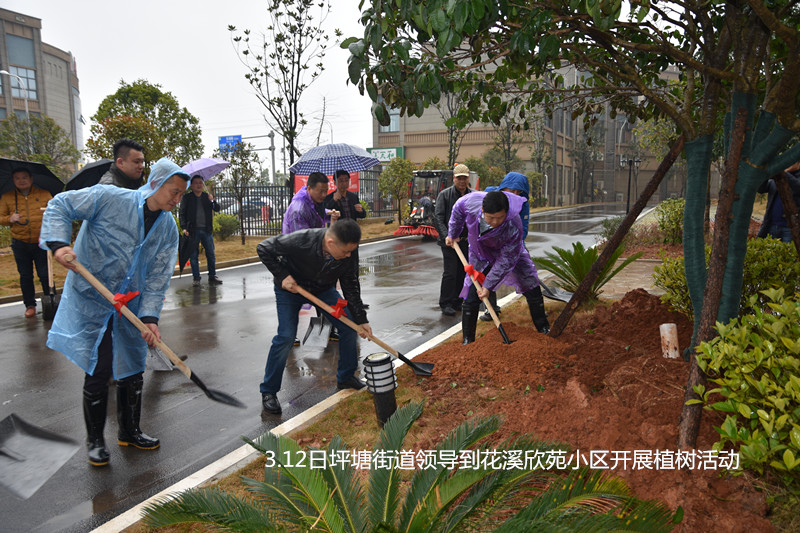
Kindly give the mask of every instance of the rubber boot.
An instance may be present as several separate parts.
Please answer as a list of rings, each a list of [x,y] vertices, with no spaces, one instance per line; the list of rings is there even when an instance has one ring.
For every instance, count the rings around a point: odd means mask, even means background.
[[[83,392],[83,409],[85,422],[87,430],[87,444],[89,463],[93,466],[103,466],[108,465],[110,456],[105,444],[103,435],[106,418],[108,391],[92,394],[85,390]]]
[[[537,287],[524,293],[528,304],[530,314],[534,324],[538,332],[545,334],[549,333],[550,330],[545,309],[541,289],[538,285]]]
[[[139,375],[137,379],[119,380],[117,384],[117,417],[119,426],[118,437],[118,445],[123,446],[133,446],[140,449],[149,450],[158,448],[160,444],[159,440],[143,433],[139,427],[141,410],[143,380]]]
[[[463,338],[462,345],[466,345],[475,341],[478,315],[477,309],[467,309],[465,306],[462,310],[462,334]]]

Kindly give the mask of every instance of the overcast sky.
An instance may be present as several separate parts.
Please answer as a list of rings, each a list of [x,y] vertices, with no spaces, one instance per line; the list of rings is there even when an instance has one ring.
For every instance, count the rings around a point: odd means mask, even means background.
[[[265,135],[269,131],[262,117],[264,110],[244,77],[246,69],[239,60],[232,43],[228,25],[258,33],[267,27],[266,0],[232,0],[222,1],[196,0],[143,0],[122,3],[105,0],[2,0],[2,8],[42,19],[42,41],[71,53],[76,57],[83,115],[87,123],[83,131],[84,140],[89,138],[90,117],[94,115],[100,102],[118,89],[120,80],[130,83],[140,78],[159,84],[200,120],[207,157],[218,146],[218,136],[237,135],[247,136]],[[301,152],[315,145],[324,96],[326,100],[326,121],[319,143],[345,142],[366,148],[371,146],[370,101],[351,84],[346,84],[348,52],[330,45],[325,60],[326,71],[303,95],[301,102],[309,122],[299,143]],[[333,39],[333,28],[341,29],[345,37],[360,34],[358,0],[335,0],[330,15],[323,25]],[[258,148],[268,147],[269,138],[249,140]],[[269,150],[259,152],[267,167],[271,167]],[[281,152],[276,151],[276,166],[282,171]]]

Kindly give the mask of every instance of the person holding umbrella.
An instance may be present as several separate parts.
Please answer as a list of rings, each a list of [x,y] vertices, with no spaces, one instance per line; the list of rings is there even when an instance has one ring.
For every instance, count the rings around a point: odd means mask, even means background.
[[[195,175],[191,178],[190,191],[186,193],[181,201],[179,213],[179,220],[183,235],[191,238],[191,249],[190,262],[193,278],[193,286],[200,286],[201,278],[198,260],[199,250],[199,243],[203,245],[207,262],[208,281],[209,285],[219,285],[223,283],[216,275],[212,216],[213,212],[219,212],[221,207],[210,193],[204,192],[205,184],[203,177],[199,175]]]
[[[14,189],[0,196],[0,224],[11,227],[12,249],[20,278],[20,286],[25,307],[25,317],[30,318],[36,314],[36,302],[33,273],[34,265],[44,293],[48,297],[50,293],[50,283],[48,272],[46,250],[39,248],[39,239],[44,209],[52,196],[49,192],[34,185],[32,174],[27,168],[20,166],[11,171]]]
[[[137,189],[142,185],[145,160],[143,152],[143,146],[137,142],[127,138],[123,138],[115,142],[113,146],[113,157],[114,161],[107,172],[101,177],[98,183],[106,185],[113,185],[128,189]]]
[[[103,437],[110,378],[116,379],[118,432],[118,445],[147,450],[158,448],[160,441],[143,433],[140,428],[143,381],[148,346],[160,339],[158,323],[166,292],[176,263],[178,232],[170,212],[177,205],[186,189],[189,178],[178,165],[165,157],[153,165],[148,182],[137,191],[116,187],[90,187],[57,195],[50,203],[43,219],[41,240],[54,254],[55,260],[69,269],[61,302],[48,335],[47,346],[62,353],[85,373],[83,388],[83,408],[87,434],[88,459],[92,466],[108,465],[109,456]],[[148,326],[149,332],[141,333],[130,321],[118,317],[117,310],[74,269],[73,256]],[[70,244],[73,220],[83,221],[73,249]]]

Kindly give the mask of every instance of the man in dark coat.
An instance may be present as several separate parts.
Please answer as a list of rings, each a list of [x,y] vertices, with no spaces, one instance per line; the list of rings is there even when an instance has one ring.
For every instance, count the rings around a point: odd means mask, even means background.
[[[462,287],[465,274],[463,266],[454,249],[445,244],[452,209],[457,200],[472,191],[468,188],[469,182],[469,170],[466,165],[460,164],[454,168],[453,185],[441,191],[436,199],[435,218],[436,228],[439,234],[438,243],[441,248],[443,259],[443,271],[440,290],[439,303],[443,314],[447,316],[454,316],[462,307],[462,300],[459,295]],[[465,226],[457,243],[466,258],[468,255],[467,230]]]
[[[332,223],[330,227],[300,230],[266,239],[257,246],[257,254],[273,276],[278,320],[278,330],[272,341],[267,360],[264,378],[260,386],[263,410],[272,414],[279,414],[283,411],[277,398],[288,355],[296,335],[300,308],[309,301],[297,292],[298,285],[310,292],[333,308],[341,297],[336,289],[336,283],[340,283],[347,304],[344,309],[346,316],[362,327],[361,337],[366,337],[372,334],[360,296],[352,253],[357,247],[361,237],[361,229],[354,220],[346,219]],[[339,357],[337,375],[337,389],[361,389],[366,385],[355,376],[358,361],[356,332],[323,310],[324,316],[340,329]]]
[[[201,279],[198,260],[199,250],[199,243],[203,245],[207,261],[208,281],[210,285],[219,285],[223,282],[216,276],[212,213],[220,211],[220,205],[214,201],[214,196],[204,191],[204,181],[201,176],[197,175],[191,178],[190,191],[183,196],[179,211],[179,220],[183,235],[192,238],[192,249],[190,260],[193,278],[193,286],[199,286]]]
[[[778,192],[775,180],[770,179],[764,181],[757,191],[761,193],[768,193],[767,204],[763,221],[757,236],[763,238],[770,236],[785,242],[792,242],[792,237],[783,203]],[[786,175],[795,205],[800,210],[800,161],[786,170]]]
[[[99,184],[112,185],[128,189],[137,189],[143,185],[143,172],[145,161],[143,150],[143,146],[137,142],[127,138],[123,138],[114,143],[113,150],[113,156],[114,160],[109,169],[100,179]]]
[[[345,218],[358,219],[366,217],[366,213],[360,202],[357,194],[348,190],[350,183],[350,174],[344,170],[337,170],[334,176],[336,185],[336,189],[325,197],[324,206],[327,209],[333,209],[340,213],[341,218]]]

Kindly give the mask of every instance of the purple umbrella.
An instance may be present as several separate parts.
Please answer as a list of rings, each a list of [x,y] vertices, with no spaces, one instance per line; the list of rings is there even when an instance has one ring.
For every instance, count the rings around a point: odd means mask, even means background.
[[[208,158],[200,158],[182,167],[183,170],[191,177],[199,175],[205,181],[219,173],[230,165],[230,163],[222,159]]]

